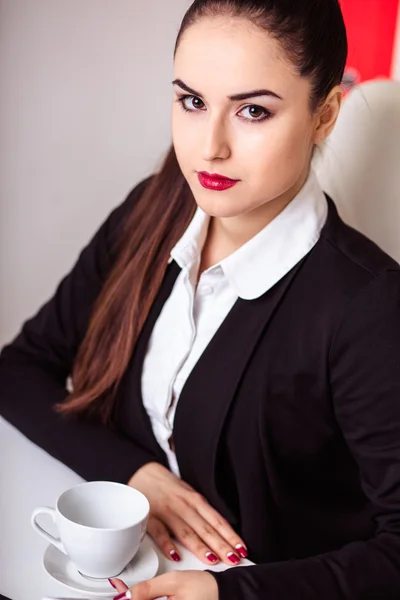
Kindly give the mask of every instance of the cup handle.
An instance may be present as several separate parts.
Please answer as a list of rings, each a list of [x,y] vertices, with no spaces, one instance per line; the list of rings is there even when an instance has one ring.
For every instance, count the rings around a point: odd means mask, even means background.
[[[31,516],[31,523],[33,527],[39,534],[65,554],[67,554],[63,544],[60,539],[55,537],[49,533],[42,527],[37,523],[36,518],[39,514],[47,514],[51,516],[55,523],[56,512],[54,508],[44,506],[43,507],[39,507],[34,510]]]

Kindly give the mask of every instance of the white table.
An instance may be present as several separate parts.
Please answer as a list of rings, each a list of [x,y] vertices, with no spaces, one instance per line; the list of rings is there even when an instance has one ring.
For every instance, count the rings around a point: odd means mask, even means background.
[[[33,530],[30,524],[30,514],[36,506],[45,505],[54,506],[57,498],[64,490],[83,481],[78,475],[25,438],[22,434],[0,417],[0,593],[14,600],[40,600],[43,596],[68,597],[80,597],[78,594],[56,582],[47,574],[42,565],[42,558],[47,542]],[[179,563],[173,563],[165,558],[158,552],[160,562],[159,573],[175,569],[203,569],[207,567],[191,554],[180,546],[181,555],[183,560]],[[215,570],[224,570],[227,566],[220,564],[211,568]],[[252,563],[242,560],[243,565]]]

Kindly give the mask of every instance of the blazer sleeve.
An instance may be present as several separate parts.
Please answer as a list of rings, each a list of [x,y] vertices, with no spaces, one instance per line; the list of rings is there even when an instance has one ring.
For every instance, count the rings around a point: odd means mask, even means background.
[[[345,440],[358,465],[362,488],[374,508],[376,530],[373,538],[365,540],[355,540],[339,550],[308,558],[233,569],[220,573],[213,573],[218,583],[220,600],[394,600],[400,598],[400,270],[393,269],[376,277],[359,292],[346,309],[332,343],[330,353],[331,392],[337,420]]]
[[[126,217],[145,188],[148,178],[135,187],[123,203],[113,211],[81,253],[70,273],[61,281],[54,295],[39,311],[36,315],[25,323],[20,333],[11,344],[3,348],[0,358],[0,414],[26,436],[87,480],[108,480],[126,482],[139,467],[146,463],[157,459],[130,439],[94,420],[62,417],[54,409],[54,404],[63,400],[67,396],[66,381],[71,372],[75,356],[86,331],[93,305],[111,268],[114,256],[115,242]]]

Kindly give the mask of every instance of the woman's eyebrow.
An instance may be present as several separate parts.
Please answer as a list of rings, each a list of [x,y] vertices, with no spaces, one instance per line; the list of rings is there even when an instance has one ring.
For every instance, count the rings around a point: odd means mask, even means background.
[[[260,89],[247,92],[241,93],[228,96],[228,99],[232,101],[239,101],[261,96],[268,96],[276,98],[282,100],[282,97],[270,90],[266,89]],[[177,85],[183,89],[191,94],[200,98],[203,98],[202,94],[201,94],[188,86],[180,79],[177,79],[172,82],[173,85]]]

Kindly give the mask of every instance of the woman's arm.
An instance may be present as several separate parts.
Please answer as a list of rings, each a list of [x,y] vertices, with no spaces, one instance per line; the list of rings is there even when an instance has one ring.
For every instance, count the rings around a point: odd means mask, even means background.
[[[61,281],[54,295],[35,316],[26,322],[16,339],[4,348],[0,356],[0,414],[30,439],[86,479],[102,479],[126,482],[139,467],[156,459],[144,449],[134,444],[131,440],[95,421],[59,416],[53,407],[67,396],[66,379],[70,374],[77,351],[86,331],[93,305],[112,266],[114,243],[121,231],[123,222],[142,193],[148,180],[144,180],[136,187],[122,204],[113,211],[81,254],[71,272]]]
[[[375,509],[376,534],[372,539],[355,541],[336,551],[309,558],[233,569],[222,573],[213,573],[219,587],[219,600],[397,600],[400,596],[400,270],[393,270],[381,274],[359,292],[347,308],[332,344],[330,356],[331,388],[336,417],[346,442],[358,465],[363,490]]]

